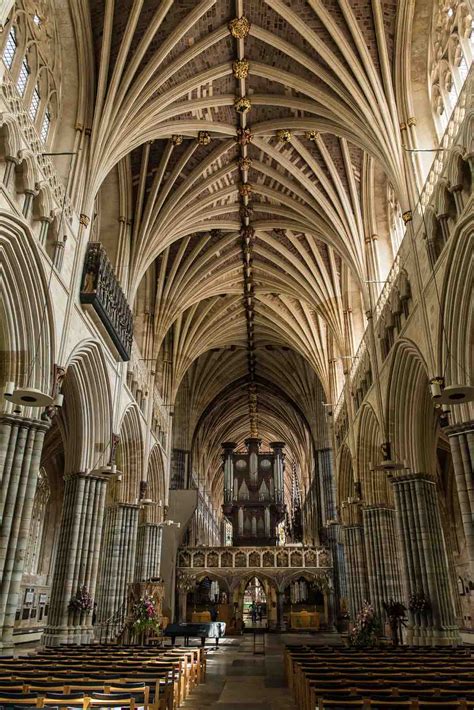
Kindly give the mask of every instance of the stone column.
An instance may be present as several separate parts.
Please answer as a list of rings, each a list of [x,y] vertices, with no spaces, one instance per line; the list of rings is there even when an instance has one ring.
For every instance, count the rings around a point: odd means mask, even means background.
[[[187,619],[187,591],[180,589],[179,592],[179,606],[178,623],[185,623]]]
[[[277,620],[278,618],[277,624],[279,631],[285,631],[286,629],[284,618],[284,601],[285,597],[284,592],[277,590]]]
[[[128,585],[133,581],[135,572],[139,506],[135,504],[123,503],[116,503],[106,509],[103,541],[101,554],[102,560],[98,590],[98,608],[97,615],[99,623],[106,623],[126,602]]]
[[[440,516],[436,485],[432,476],[424,473],[412,473],[406,471],[390,478],[394,487],[398,529],[401,542],[403,567],[407,595],[423,591],[431,602],[431,611],[427,614],[410,614],[410,628],[413,645],[447,645],[459,642],[459,631],[456,625],[454,606],[450,582],[447,556]]]
[[[327,534],[328,546],[332,553],[334,582],[334,592],[336,613],[340,612],[340,605],[341,599],[345,599],[347,602],[348,596],[344,545],[342,540],[343,532],[342,526],[336,522],[332,522],[327,528]]]
[[[135,571],[135,581],[140,582],[158,578],[160,575],[160,570],[162,539],[162,526],[144,521],[138,525],[137,542],[137,547]]]
[[[90,642],[93,634],[92,619],[92,612],[88,614],[69,611],[70,600],[84,586],[94,600],[96,588],[104,515],[107,481],[110,474],[99,472],[87,473],[79,473],[66,476],[63,508],[58,548],[52,584],[48,622],[42,641],[44,645],[55,646],[64,643],[78,644]]]
[[[357,614],[361,608],[364,601],[369,600],[367,577],[367,566],[365,552],[364,530],[362,522],[361,509],[361,502],[351,500],[342,505],[342,516],[344,524],[344,547],[348,586],[349,608],[351,619],[355,621]]]
[[[470,565],[471,574],[474,574],[474,421],[473,421],[447,427],[444,431],[448,434],[451,450],[457,490]]]
[[[37,420],[7,414],[0,416],[0,516],[1,520],[0,537],[0,655],[10,655],[13,648],[13,628],[19,601],[20,587],[24,568],[25,554],[40,463],[45,434],[50,425],[49,419]]]
[[[392,598],[397,601],[402,601],[401,572],[398,559],[395,531],[395,509],[382,505],[373,505],[363,508],[363,517],[365,536],[368,583],[370,600],[377,614],[384,616],[383,602]]]
[[[323,527],[327,524],[327,521],[334,520],[336,516],[335,513],[335,485],[333,473],[333,453],[331,448],[317,450],[318,471],[320,481],[322,520]]]

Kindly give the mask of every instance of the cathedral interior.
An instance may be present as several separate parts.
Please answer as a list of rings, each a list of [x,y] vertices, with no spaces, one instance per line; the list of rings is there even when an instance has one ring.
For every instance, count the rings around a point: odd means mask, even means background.
[[[471,0],[2,0],[0,10],[0,706],[4,658],[49,652],[55,660],[87,645],[97,653],[111,644],[166,650],[166,630],[193,623],[209,630],[206,646],[222,635],[218,659],[261,635],[274,654],[289,639],[351,643],[370,613],[379,625],[378,644],[394,642],[392,619],[400,617],[399,642],[414,650],[464,648],[474,641],[474,320],[473,316],[474,10]],[[286,707],[317,708],[298,684]],[[204,665],[190,654],[189,666],[197,679]],[[287,647],[285,664],[301,663]]]

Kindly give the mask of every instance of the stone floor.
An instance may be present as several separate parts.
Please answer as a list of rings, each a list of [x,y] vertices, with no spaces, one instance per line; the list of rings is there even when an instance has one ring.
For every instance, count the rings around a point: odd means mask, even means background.
[[[253,633],[241,637],[224,639],[220,644],[219,649],[215,651],[208,647],[207,675],[206,682],[194,690],[182,707],[197,710],[213,707],[217,710],[257,710],[294,710],[295,704],[286,683],[283,664],[284,644],[294,642],[301,643],[305,638],[312,643],[331,644],[339,643],[338,634],[268,634],[256,637],[260,648],[265,639],[265,654],[253,654]]]

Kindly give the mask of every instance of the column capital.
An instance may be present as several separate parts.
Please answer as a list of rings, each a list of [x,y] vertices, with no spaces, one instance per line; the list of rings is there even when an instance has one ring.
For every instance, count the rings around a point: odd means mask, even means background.
[[[444,428],[444,432],[449,436],[454,436],[470,431],[474,431],[474,421],[470,419],[470,421],[453,424],[449,426]]]
[[[426,472],[414,472],[404,469],[403,471],[397,472],[391,472],[387,474],[388,477],[391,483],[395,484],[403,482],[413,481],[415,480],[424,481],[432,484],[436,484],[436,475]]]
[[[11,426],[16,426],[28,428],[32,428],[33,427],[41,431],[46,431],[51,427],[51,422],[49,418],[39,419],[24,417],[14,414],[5,413],[0,415],[0,424],[5,423]]]
[[[89,472],[85,471],[71,472],[65,474],[64,479],[65,481],[83,478],[83,479],[94,480],[102,480],[106,481],[110,479],[115,474],[111,474],[109,471],[105,471],[101,469],[97,469]]]

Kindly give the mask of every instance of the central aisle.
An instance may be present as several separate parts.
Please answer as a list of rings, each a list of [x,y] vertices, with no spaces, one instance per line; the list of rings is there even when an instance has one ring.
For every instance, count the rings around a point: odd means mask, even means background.
[[[216,652],[208,646],[206,683],[198,687],[184,704],[183,708],[189,709],[214,708],[218,710],[257,710],[262,707],[268,710],[294,710],[294,701],[287,686],[284,671],[284,644],[288,642],[301,642],[303,637],[287,634],[265,634],[265,655],[253,655],[253,634],[247,634],[241,637],[224,639]],[[325,644],[338,642],[338,636],[334,634],[318,634],[318,642]],[[315,643],[315,636],[311,635],[311,643]],[[262,637],[257,637],[257,643],[261,643]]]

